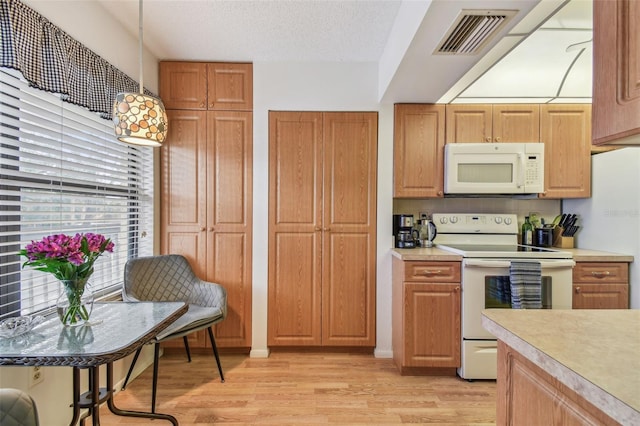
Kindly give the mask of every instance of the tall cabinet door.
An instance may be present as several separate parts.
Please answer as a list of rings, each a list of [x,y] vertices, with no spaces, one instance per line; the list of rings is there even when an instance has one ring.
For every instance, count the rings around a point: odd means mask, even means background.
[[[208,136],[207,169],[207,192],[209,196],[207,203],[207,245],[206,280],[221,284],[227,290],[228,317],[216,326],[216,340],[224,347],[242,347],[251,345],[251,287],[252,243],[251,239],[252,189],[252,112],[210,111],[207,115]]]
[[[307,345],[316,346],[321,344],[321,285],[322,279],[321,254],[322,232],[322,112],[269,112],[269,165],[269,277],[268,312],[268,345],[292,346]]]
[[[587,104],[545,104],[540,106],[540,126],[541,140],[545,143],[544,192],[540,196],[547,198],[583,198],[590,197],[591,191],[591,106]]]
[[[186,257],[197,275],[201,277],[205,276],[206,257],[207,191],[206,183],[207,171],[207,136],[206,115],[205,111],[169,110],[168,115],[171,121],[167,141],[161,148],[162,185],[161,190],[161,253],[181,254]]]
[[[322,303],[322,344],[330,346],[375,346],[375,258],[377,143],[377,113],[325,113],[323,119],[323,191],[324,197],[322,231],[323,240],[322,249],[323,268]]]
[[[432,104],[395,104],[394,114],[394,198],[411,198],[444,197],[444,156],[445,134],[445,106]]]

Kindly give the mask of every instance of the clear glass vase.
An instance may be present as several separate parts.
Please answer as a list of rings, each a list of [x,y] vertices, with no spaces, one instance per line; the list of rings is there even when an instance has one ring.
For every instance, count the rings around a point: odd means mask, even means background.
[[[58,298],[56,302],[56,306],[58,317],[65,326],[79,326],[89,321],[93,306],[94,300],[94,296],[92,291],[88,282],[88,278],[83,279],[69,280],[60,280],[63,287],[63,291]]]

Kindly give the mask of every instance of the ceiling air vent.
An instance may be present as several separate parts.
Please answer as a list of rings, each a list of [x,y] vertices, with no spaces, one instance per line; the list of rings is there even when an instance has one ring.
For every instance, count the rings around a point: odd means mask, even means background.
[[[517,12],[516,10],[462,10],[435,51],[436,54],[476,54]]]

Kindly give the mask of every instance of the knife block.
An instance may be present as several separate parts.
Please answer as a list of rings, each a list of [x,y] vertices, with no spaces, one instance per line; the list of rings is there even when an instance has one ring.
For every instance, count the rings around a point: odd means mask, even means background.
[[[574,248],[574,237],[561,236],[564,228],[557,226],[556,225],[553,232],[553,246],[559,248]]]

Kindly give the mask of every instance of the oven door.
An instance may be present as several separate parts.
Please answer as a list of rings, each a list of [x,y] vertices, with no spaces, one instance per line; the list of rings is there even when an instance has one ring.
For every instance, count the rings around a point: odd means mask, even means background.
[[[481,314],[483,309],[498,308],[510,309],[511,305],[509,297],[511,291],[505,292],[509,285],[510,259],[484,259],[468,258],[463,260],[462,277],[462,333],[464,339],[492,339],[496,338],[483,328],[481,324]],[[572,309],[572,271],[575,261],[568,259],[545,259],[540,261],[542,270],[542,303],[544,309]]]

